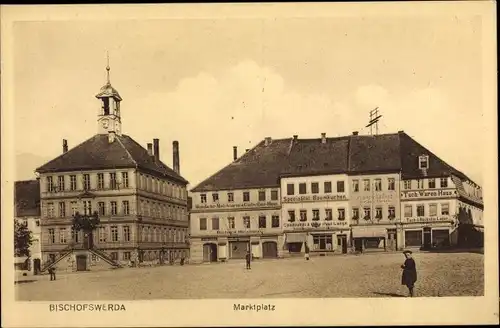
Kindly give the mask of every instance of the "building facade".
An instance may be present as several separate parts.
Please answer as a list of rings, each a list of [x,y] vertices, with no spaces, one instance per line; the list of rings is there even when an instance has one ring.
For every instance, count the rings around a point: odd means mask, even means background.
[[[37,169],[40,181],[41,224],[43,269],[56,264],[59,270],[78,271],[90,270],[108,266],[118,266],[148,262],[164,262],[177,260],[188,255],[188,245],[185,240],[188,233],[187,182],[179,173],[179,145],[177,141],[173,142],[173,170],[160,160],[159,139],[155,139],[144,148],[129,136],[122,134],[120,107],[122,99],[110,83],[108,66],[108,80],[97,95],[101,105],[97,117],[98,133],[69,151],[67,141],[63,139],[63,154]],[[96,229],[90,233],[73,230],[73,218],[78,214],[87,217],[98,215],[100,222]]]

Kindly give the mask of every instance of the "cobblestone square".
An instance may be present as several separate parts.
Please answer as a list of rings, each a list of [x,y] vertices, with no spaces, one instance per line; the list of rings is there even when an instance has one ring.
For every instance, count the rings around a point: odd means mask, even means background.
[[[140,268],[131,268],[97,272],[72,273],[58,275],[57,281],[50,281],[48,276],[30,277],[36,281],[16,284],[17,299],[21,301],[73,301],[98,300],[188,299],[215,298],[320,298],[359,297],[404,297],[407,293],[406,288],[400,284],[401,278],[400,266],[404,260],[403,255],[399,253],[390,254],[373,254],[320,257],[312,257],[310,261],[306,261],[302,258],[254,261],[251,270],[245,270],[244,262],[237,261],[210,264]],[[484,292],[484,270],[483,255],[474,253],[422,253],[413,254],[417,264],[418,276],[416,291],[416,297],[459,296],[482,296]]]

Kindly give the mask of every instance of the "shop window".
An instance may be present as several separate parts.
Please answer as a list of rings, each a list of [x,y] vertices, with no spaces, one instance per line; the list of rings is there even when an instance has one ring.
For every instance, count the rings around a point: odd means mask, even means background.
[[[330,235],[313,235],[313,244],[314,250],[328,250],[326,251],[332,250],[332,236]]]
[[[319,183],[315,182],[311,183],[311,193],[314,194],[318,194],[319,192]]]
[[[325,183],[324,181],[324,193],[331,193],[332,191],[332,183],[330,181],[326,181]]]
[[[449,230],[445,229],[433,229],[432,232],[432,244],[436,247],[445,247],[450,245],[450,237]]]
[[[352,181],[353,185],[353,192],[359,192],[359,182],[358,180],[354,180]]]
[[[307,192],[307,188],[306,183],[300,183],[299,186],[299,194],[306,194]]]
[[[300,221],[307,221],[307,211],[305,210],[300,210]]]
[[[418,231],[406,231],[405,234],[405,246],[421,246],[422,244],[422,231],[420,230]]]
[[[259,216],[259,228],[266,228],[267,224],[266,216]]]
[[[288,218],[289,216],[288,221],[291,222],[295,222],[296,218],[295,215],[295,211],[293,210],[289,211],[288,212]]]
[[[287,184],[287,195],[294,195],[294,184]]]
[[[313,209],[312,211],[313,215],[312,220],[315,220],[316,221],[320,219],[319,214],[319,210],[317,209]]]

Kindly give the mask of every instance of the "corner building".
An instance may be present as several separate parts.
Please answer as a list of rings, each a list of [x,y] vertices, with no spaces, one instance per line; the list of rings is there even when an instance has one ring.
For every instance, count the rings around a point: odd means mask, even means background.
[[[173,170],[160,160],[159,139],[155,139],[144,148],[129,136],[122,133],[121,124],[121,95],[110,85],[108,68],[108,80],[96,96],[100,103],[97,118],[97,134],[69,150],[67,141],[63,140],[62,154],[36,170],[39,175],[40,186],[42,271],[55,264],[60,271],[84,271],[110,267],[117,267],[131,263],[175,261],[190,254],[186,238],[188,234],[187,181],[179,173],[179,143],[174,141]],[[90,237],[72,229],[72,217],[78,212],[83,215],[91,215],[97,211],[101,223]]]

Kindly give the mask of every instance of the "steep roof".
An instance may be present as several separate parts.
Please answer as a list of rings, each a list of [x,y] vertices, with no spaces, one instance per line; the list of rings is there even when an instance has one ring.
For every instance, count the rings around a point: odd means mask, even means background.
[[[353,135],[334,138],[326,138],[324,144],[321,138],[309,139],[283,139],[273,140],[268,146],[264,140],[239,158],[196,186],[192,191],[196,192],[205,191],[231,189],[260,188],[278,186],[280,177],[326,174],[370,174],[390,172],[401,172],[403,179],[423,177],[435,177],[455,175],[461,178],[471,180],[462,173],[446,163],[401,130],[397,133],[372,136]],[[419,155],[429,155],[429,169],[424,172],[418,168],[418,159]]]
[[[149,155],[147,150],[130,137],[126,135],[116,135],[114,142],[109,143],[108,135],[102,134],[97,134],[70,150],[40,167],[36,171],[40,173],[104,169],[131,168],[138,168],[156,175],[165,176],[183,183],[188,184],[186,180],[162,162],[160,161],[155,161],[153,157]]]
[[[14,192],[15,214],[16,217],[31,216],[40,216],[40,185],[38,180],[27,180],[25,181],[16,181],[14,187],[15,191]]]

